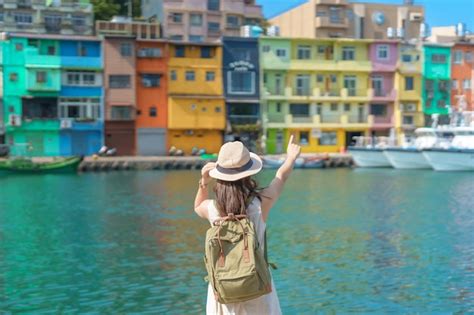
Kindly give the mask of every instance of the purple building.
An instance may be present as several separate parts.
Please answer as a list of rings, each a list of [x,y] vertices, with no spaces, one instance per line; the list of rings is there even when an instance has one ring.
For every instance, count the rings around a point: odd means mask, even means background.
[[[370,114],[374,116],[374,124],[372,130],[373,134],[378,135],[389,135],[390,129],[395,126],[394,116],[395,108],[394,109],[397,92],[395,88],[395,74],[397,66],[398,56],[398,41],[380,40],[382,41],[376,41],[370,45],[369,52],[370,59],[372,63],[372,71],[370,77],[372,91],[370,103]]]

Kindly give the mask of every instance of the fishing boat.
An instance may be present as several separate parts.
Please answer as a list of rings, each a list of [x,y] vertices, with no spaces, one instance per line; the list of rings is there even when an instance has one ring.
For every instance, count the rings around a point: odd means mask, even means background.
[[[294,168],[321,168],[325,167],[324,162],[328,157],[300,157],[295,161]],[[285,161],[285,156],[262,156],[263,163],[263,167],[267,169],[276,169],[280,167]]]
[[[0,161],[0,172],[23,173],[27,174],[36,173],[72,173],[77,171],[79,165],[83,159],[82,157],[70,157],[66,158],[58,158],[51,161],[45,162],[37,162],[32,160],[28,158],[17,158]]]
[[[423,150],[423,154],[434,170],[439,171],[474,171],[474,125],[469,127],[458,127],[454,129],[454,138],[449,147],[436,147]]]
[[[388,137],[365,137],[361,136],[359,137],[354,137],[354,140],[356,140],[356,144],[354,146],[350,146],[348,149],[352,156],[356,166],[361,167],[370,167],[368,168],[377,167],[391,167],[391,164],[383,152],[388,146],[389,141]]]
[[[414,142],[407,142],[403,145],[399,147],[389,147],[382,151],[392,166],[397,169],[431,169],[431,166],[424,156],[421,150],[433,147],[437,141],[437,134],[435,128],[419,128],[415,130],[416,138]]]

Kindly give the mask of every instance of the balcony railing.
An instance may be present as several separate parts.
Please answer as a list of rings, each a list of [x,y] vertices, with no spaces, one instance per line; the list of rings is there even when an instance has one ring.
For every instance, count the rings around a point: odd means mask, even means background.
[[[368,116],[366,115],[348,115],[348,122],[351,123],[367,123],[368,121]]]
[[[268,122],[273,123],[284,123],[285,121],[285,116],[282,114],[267,114],[267,116]]]
[[[231,124],[238,125],[253,125],[258,123],[259,117],[258,115],[229,115],[228,117]]]
[[[292,122],[295,123],[309,123],[313,122],[313,116],[307,115],[292,115]]]
[[[296,88],[295,91],[295,95],[298,96],[308,96],[312,95],[312,94],[309,88]]]
[[[324,114],[324,113],[320,115],[320,122],[323,123],[340,123],[341,117],[341,115],[339,114]]]
[[[320,16],[316,17],[316,27],[338,28],[348,28],[349,24],[349,20],[348,19],[343,17],[339,18],[332,18],[325,16]]]

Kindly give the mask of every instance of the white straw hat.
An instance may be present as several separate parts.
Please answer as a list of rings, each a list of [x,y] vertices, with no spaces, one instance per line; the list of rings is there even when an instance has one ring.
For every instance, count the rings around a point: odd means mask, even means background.
[[[210,171],[209,175],[213,178],[226,181],[234,181],[256,174],[262,169],[263,163],[259,156],[254,153],[248,151],[248,149],[239,141],[224,143],[219,152],[216,167]]]

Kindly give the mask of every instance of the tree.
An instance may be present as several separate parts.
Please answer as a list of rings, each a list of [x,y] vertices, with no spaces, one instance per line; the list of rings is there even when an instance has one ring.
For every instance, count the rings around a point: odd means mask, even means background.
[[[94,7],[95,20],[110,20],[114,15],[128,16],[128,6],[129,0],[91,0]],[[133,17],[141,17],[141,4],[140,0],[132,0],[132,13]]]

